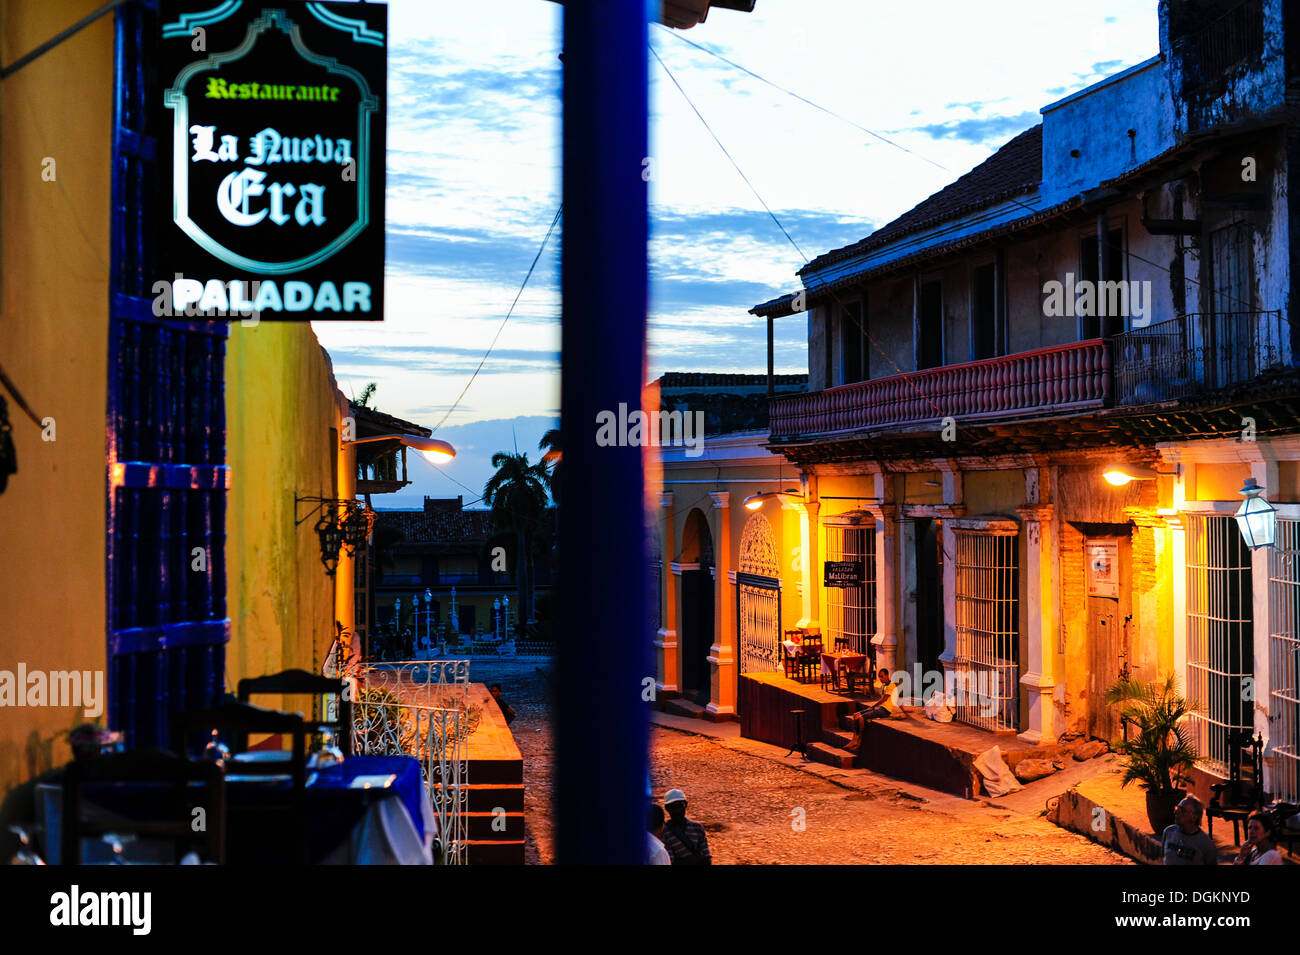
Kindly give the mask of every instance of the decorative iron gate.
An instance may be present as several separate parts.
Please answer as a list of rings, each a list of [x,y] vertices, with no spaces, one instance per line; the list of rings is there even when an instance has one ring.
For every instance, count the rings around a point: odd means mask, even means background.
[[[779,575],[780,571],[774,534],[770,524],[762,514],[754,514],[746,524],[741,537],[739,569],[737,573],[737,613],[740,653],[740,673],[773,672],[780,670],[781,607]]]
[[[973,529],[959,529],[956,534],[955,575],[956,646],[954,656],[956,681],[956,720],[990,731],[1018,730],[1019,663],[1018,658],[1018,527],[1013,520]]]
[[[439,861],[443,864],[465,864],[467,860],[468,738],[477,728],[482,714],[468,708],[469,660],[406,661],[362,667],[355,673],[359,683],[353,706],[354,752],[369,755],[408,755],[417,758],[423,767],[427,798],[439,837]]]

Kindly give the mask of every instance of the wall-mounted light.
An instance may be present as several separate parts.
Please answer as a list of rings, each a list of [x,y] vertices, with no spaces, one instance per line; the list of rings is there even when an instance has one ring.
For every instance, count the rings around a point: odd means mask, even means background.
[[[791,497],[802,500],[802,493],[797,489],[788,489],[784,491],[762,491],[749,496],[743,501],[743,505],[747,510],[755,511],[761,508],[767,501],[784,497]]]
[[[365,437],[343,442],[344,446],[388,440],[396,440],[407,446],[420,451],[427,460],[434,464],[442,464],[450,461],[457,455],[454,447],[447,442],[434,438],[408,434],[387,434]]]
[[[1253,478],[1247,478],[1240,492],[1245,498],[1235,514],[1240,531],[1248,547],[1253,550],[1262,547],[1273,545],[1275,539],[1276,521],[1276,510],[1261,496],[1264,488],[1258,485]]]
[[[1111,485],[1117,487],[1123,487],[1136,480],[1154,480],[1160,475],[1156,471],[1146,468],[1115,464],[1107,466],[1103,471],[1102,477]]]

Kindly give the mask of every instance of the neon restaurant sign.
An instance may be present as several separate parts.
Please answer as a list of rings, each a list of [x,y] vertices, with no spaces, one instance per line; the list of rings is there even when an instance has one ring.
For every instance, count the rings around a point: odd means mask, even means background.
[[[230,0],[161,0],[159,147],[161,208],[154,310],[159,314],[276,320],[383,319],[387,8],[381,4]]]

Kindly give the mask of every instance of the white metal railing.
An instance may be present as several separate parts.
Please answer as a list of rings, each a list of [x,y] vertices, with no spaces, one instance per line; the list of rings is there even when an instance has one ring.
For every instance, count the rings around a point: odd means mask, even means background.
[[[468,703],[469,660],[434,660],[356,665],[349,673],[356,681],[353,704],[353,751],[365,755],[409,755],[419,760],[423,770],[426,796],[437,825],[442,864],[464,864],[467,860],[468,738],[478,727],[482,712]]]
[[[1189,723],[1202,767],[1221,776],[1228,774],[1229,738],[1236,730],[1253,728],[1253,694],[1247,691],[1253,676],[1253,593],[1251,556],[1231,516],[1207,514],[1185,514],[1186,537],[1187,695],[1191,708]]]
[[[1274,760],[1272,790],[1277,798],[1290,802],[1300,801],[1300,635],[1297,628],[1300,623],[1300,521],[1279,519],[1270,562],[1270,735]]]

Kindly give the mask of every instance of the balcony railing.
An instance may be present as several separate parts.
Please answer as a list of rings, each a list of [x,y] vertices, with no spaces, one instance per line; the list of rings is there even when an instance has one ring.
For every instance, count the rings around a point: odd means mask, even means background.
[[[1115,404],[1131,406],[1173,400],[1246,382],[1270,371],[1280,370],[1291,364],[1293,356],[1290,324],[1280,311],[1192,314],[1119,335],[1112,341],[1115,366]]]
[[[924,370],[809,393],[774,398],[771,403],[771,434],[784,437],[884,428],[938,421],[946,416],[966,420],[1068,412],[1102,405],[1110,393],[1110,360],[1106,341],[1097,339],[981,361]]]

